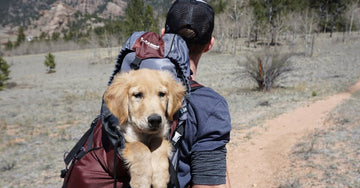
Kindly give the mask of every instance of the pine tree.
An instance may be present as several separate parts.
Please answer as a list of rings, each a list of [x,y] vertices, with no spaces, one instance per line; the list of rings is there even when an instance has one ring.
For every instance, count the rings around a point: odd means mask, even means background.
[[[5,49],[7,50],[11,50],[13,48],[13,44],[8,38],[8,41],[5,45]]]
[[[0,90],[2,90],[5,86],[5,81],[9,80],[10,79],[9,76],[10,73],[9,66],[5,60],[0,56]]]
[[[20,26],[18,29],[18,33],[16,42],[15,43],[15,47],[19,46],[22,42],[24,42],[26,37],[24,31],[24,27]]]
[[[330,30],[330,37],[334,31],[334,29],[340,31],[344,31],[346,26],[345,27],[346,23],[344,15],[348,9],[348,6],[355,0],[309,0],[311,8],[312,8],[318,12],[320,20],[320,25],[321,31],[325,32],[329,32]]]
[[[250,6],[253,8],[254,12],[253,12],[256,22],[255,24],[260,27],[265,28],[264,26],[269,26],[270,30],[265,32],[271,32],[271,40],[270,44],[274,43],[275,32],[277,25],[275,21],[278,16],[282,16],[287,13],[286,7],[290,4],[290,0],[250,0]]]
[[[156,32],[158,31],[158,22],[156,18],[154,17],[154,13],[153,9],[150,5],[146,5],[144,17],[143,16],[144,24],[144,30],[148,30]]]
[[[129,35],[135,31],[151,31],[158,32],[159,27],[158,26],[157,19],[155,18],[153,9],[150,5],[146,5],[143,0],[131,0],[128,4],[126,9],[125,12],[126,17],[125,22],[126,27],[127,25],[126,34],[127,35]]]
[[[49,73],[54,73],[55,71],[56,64],[55,61],[55,56],[49,52],[47,56],[45,57],[45,61],[44,63],[48,70],[46,71]]]
[[[215,14],[219,14],[225,11],[226,7],[228,3],[226,0],[213,0],[208,3],[213,7]]]

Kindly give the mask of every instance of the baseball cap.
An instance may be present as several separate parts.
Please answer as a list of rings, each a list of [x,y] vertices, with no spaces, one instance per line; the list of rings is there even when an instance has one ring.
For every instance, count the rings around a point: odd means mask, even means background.
[[[196,34],[193,38],[184,38],[184,40],[190,43],[196,43],[205,44],[209,42],[211,38],[214,27],[214,12],[212,7],[203,0],[176,0],[171,7],[167,15],[165,26],[165,33],[179,33],[177,32],[184,28],[192,29]]]

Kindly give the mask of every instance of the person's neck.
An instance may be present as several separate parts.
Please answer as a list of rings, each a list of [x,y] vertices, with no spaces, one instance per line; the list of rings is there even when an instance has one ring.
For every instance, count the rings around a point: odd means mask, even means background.
[[[189,79],[196,80],[196,74],[199,61],[200,60],[201,54],[199,55],[194,57],[190,57],[190,68],[193,74],[189,77],[191,78]]]

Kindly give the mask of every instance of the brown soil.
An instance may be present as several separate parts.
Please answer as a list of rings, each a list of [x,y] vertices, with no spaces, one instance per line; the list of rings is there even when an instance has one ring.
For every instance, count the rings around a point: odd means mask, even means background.
[[[228,169],[232,188],[262,187],[266,188],[278,186],[277,177],[283,170],[290,166],[290,161],[288,158],[291,150],[300,138],[319,128],[323,128],[327,125],[325,121],[327,114],[339,104],[350,97],[352,93],[360,90],[360,81],[345,92],[334,95],[308,105],[296,109],[271,120],[266,121],[263,127],[255,127],[244,132],[236,130],[232,131],[232,138],[228,148]],[[253,134],[249,140],[245,142],[241,141],[251,133]]]

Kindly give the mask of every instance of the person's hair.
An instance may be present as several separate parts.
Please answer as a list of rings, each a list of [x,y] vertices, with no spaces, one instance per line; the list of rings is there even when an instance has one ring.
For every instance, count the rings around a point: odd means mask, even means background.
[[[195,31],[190,28],[182,28],[184,29],[180,29],[177,33],[179,35],[185,40],[189,49],[189,55],[197,55],[201,53],[202,53],[205,48],[207,44],[201,44],[194,42],[193,42],[190,40],[196,36],[196,35]]]

